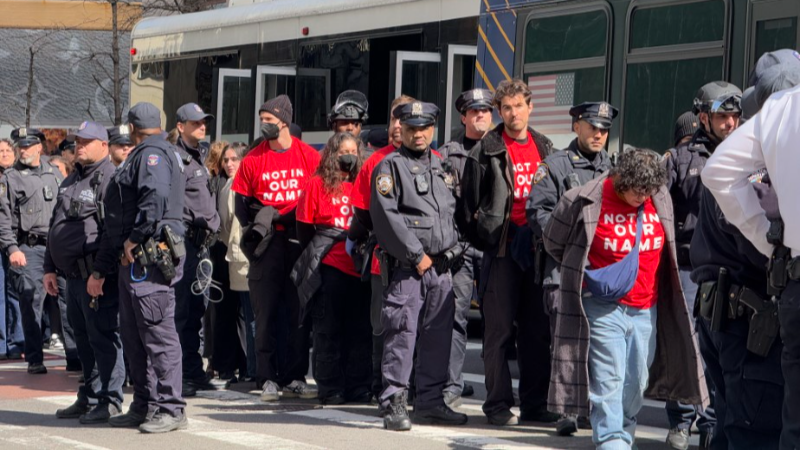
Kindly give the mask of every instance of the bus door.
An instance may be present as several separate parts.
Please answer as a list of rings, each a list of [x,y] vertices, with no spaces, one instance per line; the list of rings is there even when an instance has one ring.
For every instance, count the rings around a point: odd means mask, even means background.
[[[425,102],[429,102],[439,105],[439,69],[442,57],[439,53],[403,51],[391,52],[390,85],[394,88],[390,91],[389,102],[403,94]],[[439,134],[438,126],[433,137],[435,142]]]
[[[454,106],[455,101],[462,92],[472,89],[475,85],[474,81],[477,50],[477,46],[453,45],[447,44],[442,52],[446,62],[446,90],[442,103],[445,107],[443,124],[444,138],[443,143],[448,142],[463,132],[464,127],[460,120],[461,116]]]
[[[231,142],[249,142],[249,120],[251,116],[248,111],[250,103],[251,83],[251,71],[242,69],[219,69],[216,109],[215,132],[215,139]]]

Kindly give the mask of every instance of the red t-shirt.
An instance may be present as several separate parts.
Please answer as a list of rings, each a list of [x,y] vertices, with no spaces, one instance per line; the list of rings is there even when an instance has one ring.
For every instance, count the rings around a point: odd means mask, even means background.
[[[635,241],[638,208],[631,206],[619,197],[614,190],[613,182],[610,178],[605,180],[603,187],[603,197],[598,225],[593,239],[588,257],[589,265],[594,269],[601,268],[619,261],[629,253]],[[639,257],[639,271],[634,287],[620,302],[625,305],[641,309],[651,308],[657,302],[657,272],[665,240],[664,230],[652,201],[649,197],[644,204],[643,223]]]
[[[533,177],[537,170],[541,160],[537,147],[529,131],[526,144],[522,144],[508,136],[504,131],[502,135],[506,145],[511,161],[514,166],[514,195],[511,214],[511,221],[518,226],[526,226],[527,222],[525,209],[525,205],[531,189]]]
[[[297,206],[296,215],[297,221],[314,225],[329,226],[345,230],[349,229],[352,221],[353,211],[350,205],[350,196],[354,185],[350,182],[344,182],[341,187],[341,191],[334,196],[327,192],[323,184],[322,177],[314,176],[308,182]],[[344,240],[334,244],[330,251],[322,258],[322,263],[333,267],[349,275],[360,276],[355,270],[353,261],[346,251],[346,246]]]
[[[351,205],[356,208],[369,211],[371,196],[371,184],[372,173],[375,167],[388,155],[397,150],[391,143],[389,145],[376,151],[363,163],[354,183],[351,198]],[[375,254],[373,254],[370,273],[376,275],[380,275],[380,264],[379,260]]]
[[[305,186],[316,170],[320,160],[320,155],[314,148],[293,137],[291,146],[288,150],[281,152],[270,150],[267,140],[248,153],[242,161],[232,184],[232,190],[244,196],[257,198],[266,206],[273,206],[281,215],[291,212],[296,206]]]

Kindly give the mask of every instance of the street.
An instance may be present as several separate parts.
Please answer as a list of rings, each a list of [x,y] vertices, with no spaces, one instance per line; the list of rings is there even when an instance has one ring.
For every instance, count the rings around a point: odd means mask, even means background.
[[[198,450],[231,447],[292,450],[341,449],[377,450],[382,449],[574,449],[592,447],[590,430],[582,430],[573,438],[556,437],[553,426],[527,423],[517,427],[501,428],[489,426],[480,408],[485,394],[479,339],[470,339],[464,378],[475,387],[475,396],[465,399],[461,411],[469,414],[469,423],[462,427],[414,426],[410,432],[397,433],[384,430],[375,406],[366,405],[320,406],[316,400],[293,400],[270,404],[261,402],[252,384],[235,384],[227,391],[199,392],[197,397],[188,399],[189,429],[160,435],[144,435],[133,429],[113,429],[106,425],[84,426],[73,420],[56,419],[55,411],[74,402],[79,374],[66,372],[63,351],[46,351],[47,375],[30,376],[25,372],[26,364],[22,361],[4,361],[0,363],[0,446],[4,449],[120,449],[147,450],[157,448],[172,448]],[[647,401],[639,417],[637,443],[640,450],[666,448],[664,441],[668,428],[662,402]],[[130,388],[126,388],[126,410],[132,394]],[[517,378],[516,364],[512,364],[512,375]],[[697,437],[692,438],[693,445],[697,445]]]

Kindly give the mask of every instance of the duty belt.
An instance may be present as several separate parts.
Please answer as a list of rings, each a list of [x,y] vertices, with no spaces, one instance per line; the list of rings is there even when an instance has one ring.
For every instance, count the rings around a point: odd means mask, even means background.
[[[207,229],[199,227],[187,226],[185,235],[186,241],[190,242],[197,247],[211,247],[218,240],[218,234]]]
[[[39,245],[47,245],[47,237],[27,232],[20,232],[18,236],[18,243],[28,245],[29,247],[33,247]]]
[[[727,307],[725,313],[725,317],[729,319],[735,319],[746,315],[748,319],[753,315],[753,310],[749,308],[745,308],[745,304],[753,304],[757,301],[760,302],[769,301],[754,291],[746,287],[735,285],[731,285],[726,295],[728,299]],[[717,281],[703,282],[699,287],[698,292],[701,302],[707,302],[709,295],[714,295]],[[701,310],[701,315],[707,319],[712,320],[711,314],[707,315]]]
[[[788,278],[794,281],[800,281],[800,257],[795,257],[790,259],[786,266],[786,270]]]

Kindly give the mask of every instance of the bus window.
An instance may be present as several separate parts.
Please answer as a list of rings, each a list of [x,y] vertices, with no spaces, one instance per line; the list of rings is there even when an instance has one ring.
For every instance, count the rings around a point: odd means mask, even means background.
[[[673,146],[673,129],[676,118],[681,114],[691,109],[694,96],[700,87],[708,82],[724,79],[724,68],[726,5],[724,0],[704,0],[700,1],[649,7],[644,6],[633,9],[628,26],[628,55],[625,69],[622,140],[623,145],[649,148],[662,152]]]
[[[759,21],[756,24],[755,49],[755,56],[754,60],[756,61],[765,53],[780,49],[788,48],[797,49],[798,21],[796,17]]]
[[[558,148],[565,148],[574,137],[572,131],[572,120],[568,113],[572,105],[587,101],[598,101],[606,99],[606,70],[609,26],[608,14],[604,8],[567,14],[562,11],[555,13],[532,12],[525,29],[523,65],[523,78],[531,88],[534,107],[531,117],[531,126],[551,139]]]

